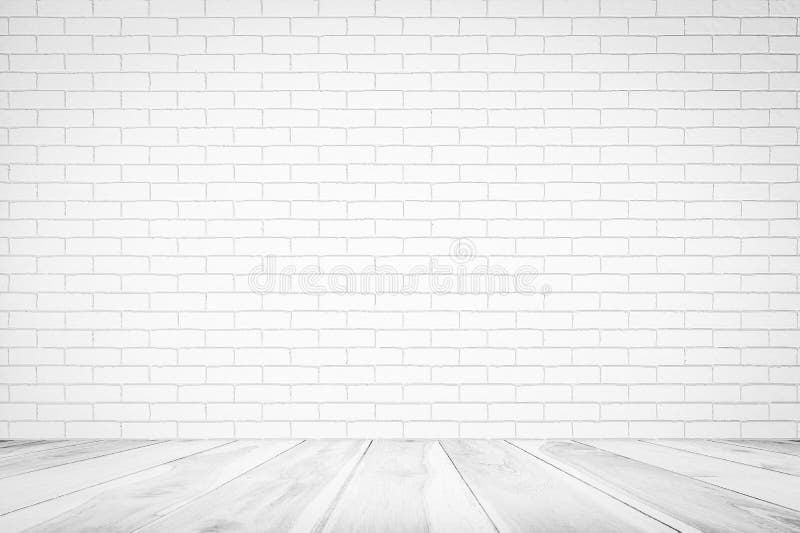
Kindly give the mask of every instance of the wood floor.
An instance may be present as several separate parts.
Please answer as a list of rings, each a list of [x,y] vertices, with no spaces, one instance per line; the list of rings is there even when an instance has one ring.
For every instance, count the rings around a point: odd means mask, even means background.
[[[719,531],[724,532],[800,531],[800,441],[650,440],[512,441],[456,440],[432,441],[358,440],[239,441],[0,441],[0,531],[212,531],[517,532]]]

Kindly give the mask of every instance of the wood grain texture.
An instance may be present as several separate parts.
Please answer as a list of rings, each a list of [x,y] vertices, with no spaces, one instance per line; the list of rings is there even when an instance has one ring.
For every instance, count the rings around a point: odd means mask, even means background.
[[[800,456],[791,453],[799,443],[792,441],[620,440],[588,440],[582,441],[327,441],[26,441],[0,446],[0,476],[0,531],[183,531],[378,532],[469,532],[588,531],[775,532],[800,531]]]
[[[20,455],[31,454],[49,450],[80,445],[90,441],[72,441],[68,440],[52,441],[42,440],[44,441],[12,441],[13,444],[0,448],[0,460]]]
[[[776,440],[725,440],[721,442],[726,442],[733,445],[758,449],[791,455],[800,456],[800,442],[796,441]]]
[[[319,529],[322,521],[369,444],[364,441],[341,440],[337,441],[307,441],[209,493],[178,509],[173,513],[141,529],[145,531],[181,532],[190,531],[216,532],[257,530],[261,531],[306,532]]]
[[[0,479],[24,473],[95,458],[155,443],[157,441],[133,440],[120,441],[107,440],[103,441],[92,441],[75,445],[45,450],[35,453],[14,456],[0,460]]]
[[[662,440],[647,440],[653,444],[665,446],[721,459],[727,460],[760,468],[792,475],[800,476],[800,457],[753,448],[733,445],[725,442],[720,442],[700,440],[664,439]]]
[[[374,441],[357,468],[323,530],[327,532],[496,532],[495,528],[440,446],[437,441]]]
[[[591,484],[610,485],[625,496],[624,501],[635,507],[642,505],[655,509],[701,531],[722,533],[731,532],[752,533],[797,531],[800,526],[800,513],[714,486],[704,482],[597,448],[579,443],[567,441],[549,441],[543,442],[513,441],[518,445],[559,467],[568,467]]]
[[[443,447],[494,523],[501,532],[518,532],[541,531],[553,532],[574,531],[612,532],[627,531],[674,531],[665,525],[574,479],[503,441],[460,441],[442,441]]]
[[[11,446],[16,446],[31,442],[33,441],[28,440],[23,440],[3,439],[5,440],[0,440],[0,448],[3,448]]]
[[[601,440],[582,441],[592,446],[718,486],[796,510],[800,510],[800,478],[782,473],[769,471],[745,465],[639,441],[611,439]]]
[[[284,452],[301,441],[237,441],[154,467],[150,469],[40,504],[0,517],[0,531],[16,531],[25,529],[31,531],[100,531],[112,525],[116,531],[132,531],[156,520],[173,510],[228,482]]]
[[[127,475],[224,444],[227,441],[169,441],[129,450],[112,455],[36,471],[0,480],[0,494],[5,495],[0,501],[0,515],[117,478]]]

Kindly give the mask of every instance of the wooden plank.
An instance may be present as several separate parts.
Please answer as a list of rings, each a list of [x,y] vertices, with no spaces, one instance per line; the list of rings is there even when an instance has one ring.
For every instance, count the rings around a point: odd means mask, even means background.
[[[29,472],[103,456],[155,443],[156,441],[135,440],[127,441],[103,440],[105,441],[91,441],[70,446],[41,451],[37,453],[14,456],[0,460],[0,479]]]
[[[692,478],[577,442],[561,441],[534,442],[528,441],[513,441],[519,446],[565,472],[595,486],[632,506],[661,517],[680,531],[729,532],[751,533],[796,531],[800,522],[800,513],[709,484]]]
[[[800,457],[753,448],[737,446],[724,442],[691,439],[687,440],[681,439],[660,439],[646,441],[653,444],[665,446],[716,458],[792,475],[800,476]]]
[[[299,441],[249,441],[234,442],[164,464],[147,470],[17,511],[0,517],[0,531],[100,531],[112,528],[117,531],[130,531],[154,521],[171,511],[232,480],[297,445]]]
[[[9,441],[4,441],[2,445],[0,445],[0,456],[11,453],[12,454],[18,451],[23,447],[38,443],[46,443],[50,441],[36,440],[11,440]]]
[[[318,529],[326,514],[368,446],[368,442],[351,440],[319,441],[307,441],[182,507],[161,519],[136,531],[162,531],[172,533],[179,531],[288,531],[306,532]]]
[[[581,441],[595,447],[687,476],[721,487],[796,510],[800,510],[800,478],[793,476],[692,453],[639,441],[613,439]]]
[[[102,483],[221,445],[230,441],[169,441],[129,450],[112,455],[36,471],[0,480],[0,493],[3,497],[0,501],[0,515]]]
[[[495,528],[440,446],[436,441],[393,441],[380,440],[373,443],[359,464],[322,531],[342,531],[443,532],[496,532]]]
[[[39,440],[37,441],[15,441],[14,445],[8,446],[0,449],[0,460],[19,455],[35,453],[65,447],[80,445],[92,441],[82,440],[61,440],[57,441],[45,440]]]
[[[442,441],[443,447],[500,532],[567,531],[617,532],[622,531],[673,531],[672,529],[537,459],[519,449],[501,441],[459,441]]]
[[[776,440],[723,440],[719,442],[726,442],[738,446],[758,449],[791,455],[800,456],[800,443],[796,441]]]
[[[35,441],[27,440],[26,440],[4,439],[6,440],[0,440],[0,448],[6,448],[4,447],[14,446],[26,443],[34,442]]]

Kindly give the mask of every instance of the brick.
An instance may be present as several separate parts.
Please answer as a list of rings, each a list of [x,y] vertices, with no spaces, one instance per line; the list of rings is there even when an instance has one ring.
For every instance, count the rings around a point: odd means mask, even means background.
[[[767,437],[788,435],[797,379],[797,146],[797,1],[628,0],[339,2],[300,0],[153,3],[104,0],[67,4],[10,0],[0,8],[2,108],[3,249],[4,369],[7,433],[28,438],[323,437]],[[533,292],[498,293],[494,278],[460,288],[434,283],[424,270],[439,265],[527,271]],[[362,269],[381,269],[388,285],[341,293],[343,279],[300,277],[301,268],[348,272],[354,284]],[[272,260],[294,284],[254,287],[249,273]]]

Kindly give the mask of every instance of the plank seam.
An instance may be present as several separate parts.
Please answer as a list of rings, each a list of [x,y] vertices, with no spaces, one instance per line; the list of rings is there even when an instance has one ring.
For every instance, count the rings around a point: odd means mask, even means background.
[[[676,531],[686,533],[702,533],[702,531],[666,513],[661,512],[638,500],[631,496],[635,501],[637,505],[623,499],[624,491],[615,488],[599,481],[590,481],[579,475],[576,470],[560,461],[556,461],[550,456],[546,459],[508,440],[504,440],[507,444],[523,452],[574,479],[600,492],[634,510]]]
[[[777,453],[784,455],[787,455],[791,457],[800,457],[800,454],[796,454],[774,450],[772,450],[756,446],[743,444],[734,440],[709,439],[714,442],[726,443],[745,448],[768,452]]]
[[[639,439],[639,441],[651,445],[663,447],[668,449],[686,452],[713,459],[725,461],[739,465],[759,469],[779,474],[792,476],[795,477],[800,477],[800,475],[762,466],[758,466],[733,460],[704,453],[694,450],[689,450],[672,446],[659,442]],[[768,453],[771,453],[767,450],[759,450]]]
[[[6,476],[0,475],[0,479],[8,479],[17,476],[49,469],[76,463],[108,456],[116,454],[139,449],[154,445],[160,443],[157,441],[141,445],[114,451],[93,456],[48,466],[34,469]],[[56,448],[60,450],[64,448]]]
[[[127,477],[133,475],[177,461],[189,457],[233,443],[234,441],[230,441],[174,459],[132,472],[96,483],[49,498],[11,510],[0,514],[1,517],[21,510],[66,496],[91,488]]]
[[[437,440],[437,443],[447,457],[457,473],[465,485],[488,520],[492,525],[497,532],[500,533],[500,530],[484,507],[482,503],[477,496],[456,465],[452,458],[447,452],[444,446],[442,445],[440,440]]]
[[[175,506],[167,513],[157,518],[139,526],[129,533],[134,533],[166,519],[198,499],[203,497],[225,486],[274,459],[290,451],[307,441],[301,440],[295,444],[281,451],[252,467],[238,474],[232,478],[194,497],[188,499]],[[218,446],[198,453],[202,453],[222,447]],[[229,445],[235,443],[237,440],[224,444]],[[187,456],[176,460],[180,460],[191,456]]]
[[[745,493],[720,485],[707,481],[706,479],[694,477],[677,471],[665,468],[632,458],[621,453],[612,452],[603,448],[596,446],[577,440],[572,440],[574,442],[600,450],[605,452],[614,454],[627,459],[672,473],[702,483],[712,486],[716,488],[734,493],[744,497],[756,500],[788,510],[794,513],[798,513],[798,510],[778,503]]]
[[[369,442],[349,473],[325,511],[311,530],[315,532],[323,531],[334,511],[338,505],[344,492],[351,482],[355,474],[367,453],[375,440],[370,440]]]
[[[9,456],[0,457],[0,462],[4,462],[8,460],[15,459],[19,457],[39,454],[62,449],[69,448],[83,444],[98,442],[100,440],[90,440],[86,441],[82,441],[70,444],[66,444],[62,446],[58,446],[41,450],[30,451],[8,455]],[[43,443],[49,441],[35,441],[25,444],[20,444],[20,446],[26,446]],[[8,446],[4,448],[14,447],[12,446]]]
[[[6,440],[0,440],[0,449],[8,447],[18,446],[22,445],[26,442],[30,443],[39,442],[44,442],[42,441],[32,441],[18,440],[8,439]]]
[[[34,444],[48,442],[48,440],[28,440],[30,441],[22,440],[8,440],[4,441],[0,444],[0,448],[7,448],[21,446],[32,445]],[[52,442],[65,442],[60,440],[56,440]]]

